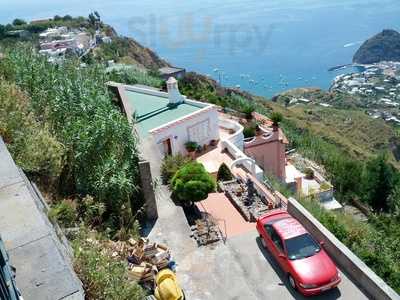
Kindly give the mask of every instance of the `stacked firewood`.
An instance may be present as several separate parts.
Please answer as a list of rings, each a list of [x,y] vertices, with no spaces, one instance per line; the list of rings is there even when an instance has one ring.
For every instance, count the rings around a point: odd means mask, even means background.
[[[154,280],[153,276],[154,270],[158,271],[169,266],[171,256],[168,248],[164,245],[150,242],[147,238],[141,238],[138,240],[130,239],[126,242],[119,241],[117,242],[110,242],[109,248],[112,251],[111,256],[118,259],[127,259],[128,263],[128,275],[133,280],[146,283]]]

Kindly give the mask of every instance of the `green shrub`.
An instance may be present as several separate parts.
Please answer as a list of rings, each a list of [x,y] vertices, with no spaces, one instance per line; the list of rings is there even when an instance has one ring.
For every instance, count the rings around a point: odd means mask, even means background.
[[[392,193],[396,192],[395,188],[398,184],[400,175],[394,168],[388,161],[387,155],[381,154],[367,162],[364,170],[363,179],[363,185],[365,192],[365,198],[370,206],[376,211],[381,212],[381,211],[388,212],[390,207],[390,201]]]
[[[249,138],[255,136],[257,131],[257,123],[255,122],[248,122],[250,123],[246,123],[243,127],[243,132],[244,138]]]
[[[171,185],[174,196],[184,204],[191,204],[194,202],[200,201],[207,198],[208,194],[209,193],[214,191],[217,185],[211,175],[209,175],[202,164],[195,162],[190,162],[179,169],[172,179],[171,181]]]
[[[187,157],[181,154],[178,154],[174,156],[166,156],[163,160],[161,167],[161,176],[164,184],[168,184],[177,171],[184,165],[190,162],[190,158]]]
[[[327,211],[320,206],[316,200],[302,200],[301,202],[312,214],[340,240],[343,241],[347,238],[348,232],[346,228],[342,222],[338,218],[335,214]]]
[[[141,84],[160,88],[163,82],[160,78],[154,77],[154,73],[147,73],[143,71],[132,69],[125,69],[121,70],[115,70],[109,73],[108,75],[111,81],[119,82],[126,84]]]
[[[271,172],[265,172],[264,175],[264,182],[271,190],[275,190],[279,192],[287,198],[296,196],[293,189],[289,187],[289,185],[279,179]]]
[[[27,97],[13,85],[0,80],[0,134],[8,145],[9,150],[17,164],[26,172],[44,176],[52,180],[56,179],[60,175],[63,165],[64,147],[50,132],[48,128],[39,123],[29,109],[29,103],[30,99]]]
[[[256,132],[254,128],[250,127],[244,127],[243,134],[245,139],[246,138],[254,137]]]
[[[224,163],[222,163],[218,170],[217,176],[217,180],[220,181],[228,181],[233,179],[233,176],[230,170],[226,164]]]
[[[79,206],[79,210],[83,220],[87,225],[92,226],[96,226],[101,224],[102,222],[104,212],[105,214],[106,209],[104,203],[96,201],[95,200],[94,198],[90,196],[85,196],[80,202]]]
[[[189,141],[185,143],[185,147],[188,152],[192,152],[197,150],[199,146],[197,142],[191,141]]]
[[[305,176],[307,179],[313,179],[314,177],[314,173],[313,169],[309,168],[307,168],[304,170]]]
[[[26,21],[22,19],[16,18],[18,19],[14,19],[12,23],[12,25],[17,26],[25,25],[26,23]]]
[[[74,226],[77,220],[77,212],[75,206],[73,202],[69,200],[62,200],[62,201],[56,204],[52,207],[51,208],[48,214],[49,218],[59,223],[64,227],[69,227]]]
[[[78,238],[73,241],[74,257],[74,268],[83,284],[87,299],[106,300],[140,300],[145,299],[145,293],[138,283],[128,278],[127,266],[125,262],[117,261],[103,253],[101,245],[97,241],[85,234],[81,234]]]

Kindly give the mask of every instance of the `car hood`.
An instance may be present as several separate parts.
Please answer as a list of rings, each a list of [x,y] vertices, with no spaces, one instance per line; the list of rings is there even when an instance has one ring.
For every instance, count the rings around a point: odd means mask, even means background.
[[[313,284],[322,285],[326,284],[330,282],[332,278],[336,277],[338,272],[336,267],[325,251],[321,249],[321,251],[310,257],[306,258],[289,261],[293,269],[297,275],[299,281],[306,284]]]

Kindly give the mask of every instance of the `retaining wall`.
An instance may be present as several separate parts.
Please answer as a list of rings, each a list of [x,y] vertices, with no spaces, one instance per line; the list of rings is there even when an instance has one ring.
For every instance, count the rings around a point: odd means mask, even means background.
[[[308,231],[319,241],[324,241],[324,246],[323,247],[340,268],[345,271],[360,288],[372,299],[389,300],[400,299],[400,296],[379,277],[372,270],[341,242],[315,218],[297,201],[293,198],[288,198],[287,211],[294,217],[299,220]]]
[[[228,138],[229,141],[242,151],[244,142],[243,143],[244,138],[243,133],[243,126],[238,123],[238,122],[224,118],[219,118],[219,126],[225,129],[234,131],[234,134],[230,135]]]

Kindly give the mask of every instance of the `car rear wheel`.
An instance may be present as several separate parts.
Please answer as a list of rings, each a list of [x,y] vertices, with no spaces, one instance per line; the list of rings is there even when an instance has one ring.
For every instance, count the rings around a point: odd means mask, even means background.
[[[293,277],[289,274],[288,276],[288,280],[291,287],[295,290],[297,289],[296,284],[296,283]]]

